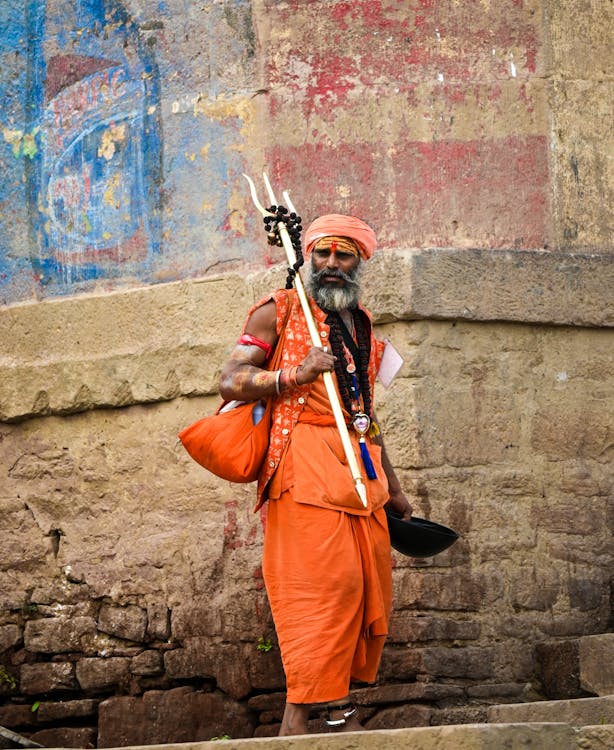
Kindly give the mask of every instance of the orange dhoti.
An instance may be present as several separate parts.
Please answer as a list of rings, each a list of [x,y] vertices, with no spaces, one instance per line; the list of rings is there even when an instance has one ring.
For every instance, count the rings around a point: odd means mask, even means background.
[[[306,411],[306,423],[299,422],[294,429],[288,451],[272,482],[267,511],[263,563],[264,577],[278,637],[287,684],[287,701],[291,703],[320,703],[343,698],[348,694],[351,680],[370,682],[375,680],[387,631],[392,595],[390,541],[383,504],[387,499],[387,484],[379,456],[379,446],[372,445],[371,450],[379,480],[366,479],[370,507],[363,509],[356,494],[347,464],[335,460],[335,453],[342,455],[337,428],[309,423],[313,407],[323,406],[317,386]]]
[[[385,511],[381,509],[366,517],[294,502],[291,492],[284,492],[280,498],[269,502],[265,540],[263,570],[281,651],[287,686],[287,701],[291,703],[316,703],[338,699],[348,695],[350,679],[370,682],[375,679],[387,631],[391,600],[391,578],[390,547]]]

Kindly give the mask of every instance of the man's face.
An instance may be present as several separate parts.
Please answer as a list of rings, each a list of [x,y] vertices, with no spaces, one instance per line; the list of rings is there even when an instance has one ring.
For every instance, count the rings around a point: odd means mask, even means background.
[[[360,256],[341,247],[336,247],[334,243],[328,243],[325,238],[319,242],[317,247],[312,251],[310,273],[306,284],[308,291],[320,306],[326,309],[338,310],[357,307],[360,289],[359,277],[360,265]]]

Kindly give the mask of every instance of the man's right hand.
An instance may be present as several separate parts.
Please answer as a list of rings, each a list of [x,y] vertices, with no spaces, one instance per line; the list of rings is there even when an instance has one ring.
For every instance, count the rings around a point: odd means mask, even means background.
[[[328,351],[328,347],[312,347],[303,361],[297,370],[296,374],[297,384],[302,385],[315,381],[320,374],[327,371],[332,371],[334,368],[336,357]]]

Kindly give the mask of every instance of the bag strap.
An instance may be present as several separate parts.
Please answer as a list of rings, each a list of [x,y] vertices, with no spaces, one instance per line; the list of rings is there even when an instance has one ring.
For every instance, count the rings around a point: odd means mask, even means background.
[[[267,369],[271,371],[279,369],[279,365],[281,361],[281,357],[283,352],[283,346],[286,334],[286,328],[294,302],[294,296],[288,293],[288,302],[286,312],[283,321],[278,339],[276,343],[274,352],[267,368]]]

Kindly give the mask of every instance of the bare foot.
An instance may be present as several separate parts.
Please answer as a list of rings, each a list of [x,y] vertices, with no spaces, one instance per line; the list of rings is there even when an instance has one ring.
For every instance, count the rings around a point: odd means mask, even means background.
[[[296,704],[286,703],[282,722],[278,736],[286,736],[308,734],[308,723],[310,708],[310,704]]]

